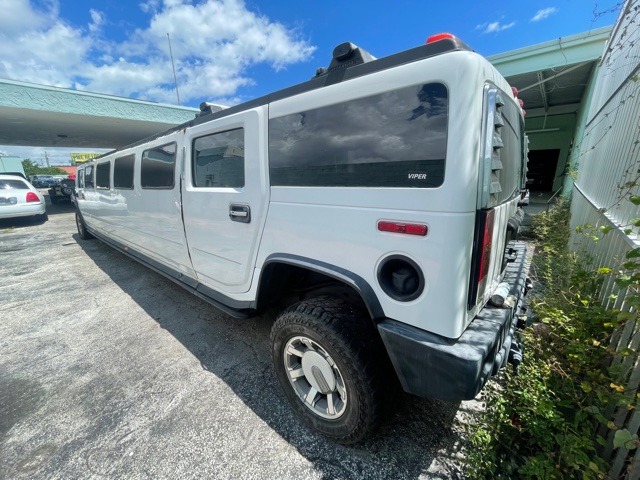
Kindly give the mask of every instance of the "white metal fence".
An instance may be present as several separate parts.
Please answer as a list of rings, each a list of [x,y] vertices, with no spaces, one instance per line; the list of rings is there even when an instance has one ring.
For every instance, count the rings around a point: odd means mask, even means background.
[[[631,195],[640,195],[640,55],[640,0],[627,0],[612,34],[600,65],[583,137],[577,141],[579,172],[574,186],[571,210],[572,227],[590,225],[596,230],[600,227],[609,232],[596,242],[578,233],[572,233],[572,247],[588,256],[592,261],[593,268],[619,266],[630,249],[640,246],[640,228],[632,225],[632,220],[640,216],[640,208],[629,200]],[[637,392],[640,382],[640,366],[637,351],[640,344],[640,326],[636,320],[629,320],[615,334],[612,344],[618,352],[627,352],[614,360],[622,365],[627,392]],[[613,449],[614,430],[603,432],[609,442],[601,454],[612,463],[611,478],[640,479],[640,448],[636,453],[623,448]],[[628,312],[634,310],[625,301],[626,291],[618,289],[613,279],[608,279],[603,285],[601,297],[606,306]],[[640,411],[623,408],[609,413],[617,428],[625,428],[635,435],[640,430]],[[630,350],[637,352],[629,355]]]

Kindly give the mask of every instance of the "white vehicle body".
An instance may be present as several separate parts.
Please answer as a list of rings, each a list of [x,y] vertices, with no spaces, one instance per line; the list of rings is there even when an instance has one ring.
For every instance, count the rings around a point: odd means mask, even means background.
[[[414,394],[461,399],[475,396],[490,374],[506,363],[519,306],[515,304],[488,340],[485,333],[473,333],[478,315],[504,315],[484,307],[500,282],[510,281],[516,298],[520,301],[523,282],[521,271],[509,280],[504,252],[520,198],[525,161],[521,111],[506,81],[486,60],[452,40],[451,45],[429,45],[377,61],[353,46],[352,52],[364,60],[341,64],[339,46],[331,67],[306,84],[242,105],[210,114],[147,140],[101,157],[80,167],[77,179],[79,226],[150,266],[233,315],[246,317],[287,296],[305,299],[308,291],[332,295],[341,288],[362,302],[379,333],[403,387]],[[464,334],[484,336],[482,351],[466,371],[440,359],[449,356],[464,358],[472,340],[465,340]],[[150,184],[151,161],[173,163],[159,186]],[[424,159],[415,156],[427,150]]]
[[[4,175],[0,174],[0,219],[23,217],[44,217],[46,213],[46,208],[44,196],[26,180],[18,175]]]

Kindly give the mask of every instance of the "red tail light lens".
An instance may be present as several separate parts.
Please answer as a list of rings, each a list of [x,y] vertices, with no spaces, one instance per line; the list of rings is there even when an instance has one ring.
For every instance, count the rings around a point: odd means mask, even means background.
[[[485,279],[488,273],[491,259],[492,244],[495,212],[494,210],[490,210],[486,214],[483,231],[480,255],[480,265],[478,271],[478,276],[477,280],[479,284]]]
[[[40,199],[36,193],[29,191],[26,195],[26,201],[27,203],[38,202],[39,204],[40,200]]]
[[[455,39],[455,36],[450,33],[440,33],[428,37],[426,41],[427,45],[441,40],[448,39]]]

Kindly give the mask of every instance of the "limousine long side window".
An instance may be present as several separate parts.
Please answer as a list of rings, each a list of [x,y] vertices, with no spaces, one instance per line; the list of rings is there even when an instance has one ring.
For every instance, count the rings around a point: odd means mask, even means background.
[[[426,83],[319,108],[303,111],[269,120],[269,161],[271,185],[277,186],[367,187],[432,188],[440,186],[444,182],[448,120],[448,89],[443,83]]]
[[[134,169],[135,155],[131,154],[123,157],[116,158],[114,161],[114,188],[125,189],[134,189]]]
[[[85,172],[85,188],[89,189],[93,189],[94,187],[93,174],[93,169],[94,171],[93,165],[91,165],[86,167]]]
[[[193,182],[195,187],[216,187],[243,188],[245,183],[244,160],[244,128],[231,130],[196,138],[193,143]]]
[[[142,155],[141,166],[141,186],[145,189],[173,189],[175,184],[176,143],[171,143],[166,145],[157,147],[144,151]]]
[[[96,166],[96,188],[105,189],[110,189],[110,178],[111,162],[110,161],[106,162],[100,163]]]

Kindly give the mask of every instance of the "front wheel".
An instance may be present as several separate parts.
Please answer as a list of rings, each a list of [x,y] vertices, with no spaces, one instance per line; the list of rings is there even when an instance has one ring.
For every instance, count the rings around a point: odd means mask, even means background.
[[[86,226],[79,212],[76,210],[75,214],[76,224],[78,232],[79,235],[81,239],[86,240],[95,238],[86,228]]]
[[[310,427],[339,443],[352,444],[360,441],[377,426],[382,411],[379,359],[385,355],[376,349],[381,346],[369,321],[360,311],[343,301],[326,297],[319,297],[303,301],[287,309],[279,316],[272,329],[271,335],[273,360],[276,374],[284,392],[294,409]]]

